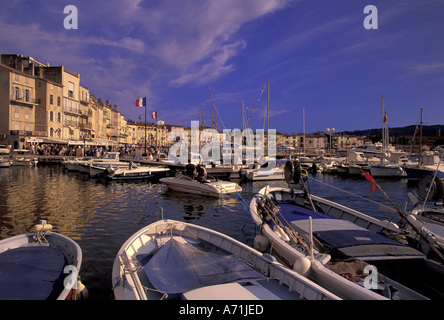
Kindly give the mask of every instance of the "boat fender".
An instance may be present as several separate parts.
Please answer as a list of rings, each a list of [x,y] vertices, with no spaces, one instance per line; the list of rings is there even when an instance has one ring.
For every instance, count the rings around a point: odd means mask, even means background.
[[[288,242],[290,241],[290,239],[287,234],[286,234],[282,228],[276,225],[273,228],[273,230],[283,241]]]
[[[254,248],[260,252],[264,253],[270,246],[270,244],[269,239],[262,235],[257,235],[254,239]]]
[[[87,289],[79,279],[77,282],[77,289],[75,289],[73,300],[86,300],[88,297],[88,291]]]
[[[36,232],[51,231],[53,227],[51,224],[44,223],[46,224],[38,224],[33,227],[33,231]]]
[[[436,239],[432,233],[428,232],[428,230],[424,229],[422,231],[423,236],[426,238],[429,243],[434,244],[435,244],[436,240]]]
[[[305,276],[309,273],[311,266],[311,261],[306,257],[299,257],[295,262],[293,266],[293,270],[298,273],[304,276]]]
[[[411,214],[407,216],[407,219],[411,225],[413,225],[417,230],[421,230],[423,227],[422,223],[421,222],[417,220],[415,216]]]

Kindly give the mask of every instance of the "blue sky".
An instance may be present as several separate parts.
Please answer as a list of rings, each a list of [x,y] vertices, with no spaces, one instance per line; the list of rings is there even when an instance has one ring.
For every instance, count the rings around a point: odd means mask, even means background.
[[[148,112],[157,111],[159,118],[168,123],[190,126],[192,120],[198,120],[200,111],[204,104],[206,123],[211,125],[210,86],[215,106],[220,116],[218,128],[234,129],[242,126],[242,100],[250,112],[250,128],[263,129],[266,93],[260,94],[265,85],[270,81],[270,128],[284,133],[303,132],[302,110],[305,109],[306,133],[321,131],[334,127],[336,131],[368,129],[381,127],[382,117],[381,96],[385,98],[389,127],[417,124],[421,105],[424,109],[423,122],[428,125],[444,124],[444,0],[365,1],[355,0],[95,0],[88,1],[30,0],[13,0],[2,4],[0,15],[0,53],[20,53],[53,65],[62,65],[81,74],[81,84],[89,88],[91,93],[118,106],[125,118],[136,120],[144,112],[135,106],[135,99],[147,96]],[[78,29],[65,30],[63,8],[72,4],[78,8]],[[364,7],[370,4],[378,9],[378,29],[367,30],[363,24],[365,18]]]

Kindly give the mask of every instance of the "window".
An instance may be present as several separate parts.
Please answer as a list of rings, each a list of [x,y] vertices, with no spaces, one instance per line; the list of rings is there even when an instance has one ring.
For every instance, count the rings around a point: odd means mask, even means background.
[[[15,106],[17,107],[14,107],[14,117],[15,119],[19,119],[20,118],[19,107]]]
[[[54,98],[52,94],[50,96],[50,104],[53,105],[54,103],[53,102],[53,98]]]
[[[19,100],[20,98],[20,88],[18,87],[14,87],[14,100]]]
[[[61,98],[59,97],[57,97],[57,106],[61,106]]]
[[[49,114],[49,121],[52,121],[50,122],[54,121],[53,112],[54,111],[50,111]]]
[[[30,102],[30,91],[27,89],[25,89],[25,92],[24,101],[29,102]]]
[[[25,120],[29,120],[30,112],[30,111],[27,107],[25,110]]]
[[[61,123],[62,121],[61,113],[59,111],[57,114],[57,122]]]
[[[68,97],[73,98],[74,96],[74,83],[70,82],[68,82]]]

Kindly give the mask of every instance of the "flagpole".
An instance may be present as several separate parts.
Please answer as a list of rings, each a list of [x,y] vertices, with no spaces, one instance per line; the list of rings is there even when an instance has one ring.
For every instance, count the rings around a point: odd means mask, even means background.
[[[145,146],[144,153],[146,157],[147,155],[147,127],[146,116],[147,112],[146,110],[147,108],[146,103],[146,99],[145,102],[145,136],[144,134],[145,142]]]
[[[156,132],[156,136],[157,144],[156,142],[157,148],[158,159],[160,162],[160,155],[159,138],[159,130],[157,122],[158,117],[157,114],[157,109],[155,112],[155,116]]]

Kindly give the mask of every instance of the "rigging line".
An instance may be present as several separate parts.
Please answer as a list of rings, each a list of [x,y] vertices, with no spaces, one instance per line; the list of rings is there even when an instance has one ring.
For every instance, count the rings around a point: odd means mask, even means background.
[[[216,112],[216,113],[220,120],[224,128],[225,130],[226,128],[222,119],[219,114],[217,109],[215,105],[214,104],[214,108]]]
[[[381,203],[375,201],[368,198],[366,198],[357,194],[344,190],[329,184],[322,181],[321,181],[309,176],[307,176],[308,178],[325,185],[337,190],[341,191],[348,194],[352,195],[364,200],[371,202],[375,204],[380,205]]]
[[[253,114],[258,103],[261,97],[265,90],[267,85],[264,85],[264,86],[261,91],[259,96],[251,112],[248,117],[248,123],[251,118],[252,113]]]

